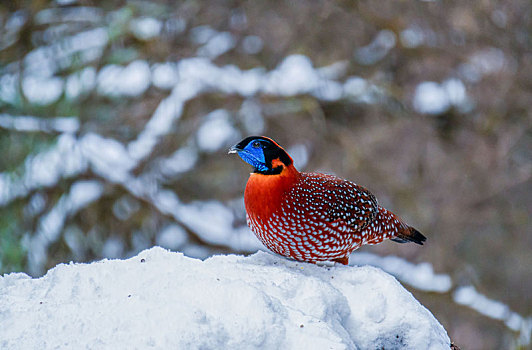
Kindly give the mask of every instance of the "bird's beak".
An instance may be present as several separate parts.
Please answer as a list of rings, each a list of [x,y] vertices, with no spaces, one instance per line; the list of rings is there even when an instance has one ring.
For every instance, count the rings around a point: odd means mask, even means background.
[[[228,154],[239,153],[237,152],[242,151],[242,149],[238,148],[236,144],[235,146],[233,146],[229,149]]]

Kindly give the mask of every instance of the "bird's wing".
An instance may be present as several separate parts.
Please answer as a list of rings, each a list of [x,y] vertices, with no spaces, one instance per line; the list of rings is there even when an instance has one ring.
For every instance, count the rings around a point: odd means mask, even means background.
[[[324,219],[329,222],[339,221],[344,223],[355,231],[360,231],[367,227],[375,218],[378,212],[378,202],[374,195],[365,188],[354,183],[331,175],[317,174],[311,174],[307,180],[311,182],[318,182],[319,184],[315,186],[314,199],[321,203],[323,212],[325,213]]]

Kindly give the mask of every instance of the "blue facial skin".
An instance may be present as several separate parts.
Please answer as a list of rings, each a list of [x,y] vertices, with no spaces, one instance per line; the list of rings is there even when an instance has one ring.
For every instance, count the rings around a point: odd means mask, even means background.
[[[238,155],[246,162],[252,166],[258,171],[263,172],[270,170],[268,166],[267,166],[265,162],[265,158],[261,144],[255,142],[251,142],[242,150],[238,150]]]

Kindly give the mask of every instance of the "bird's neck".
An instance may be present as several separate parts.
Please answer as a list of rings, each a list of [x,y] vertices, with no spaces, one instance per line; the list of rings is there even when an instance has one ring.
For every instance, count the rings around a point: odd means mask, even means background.
[[[292,164],[284,168],[280,174],[272,175],[267,175],[256,173],[251,174],[246,186],[244,199],[247,213],[263,219],[269,218],[279,207],[284,194],[299,180],[301,174]]]

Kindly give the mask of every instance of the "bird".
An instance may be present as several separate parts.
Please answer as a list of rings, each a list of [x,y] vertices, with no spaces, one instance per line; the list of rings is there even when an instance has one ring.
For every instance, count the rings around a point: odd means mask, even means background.
[[[290,155],[277,143],[272,139],[264,136],[249,136],[230,148],[228,153],[234,153],[254,168],[245,186],[244,199],[247,224],[264,246],[275,253],[294,260],[312,263],[319,263],[329,261],[348,265],[350,253],[365,244],[377,244],[387,239],[400,243],[412,242],[422,245],[427,238],[414,228],[408,225],[393,213],[378,204],[376,197],[367,189],[352,182],[333,175],[301,172],[296,169]]]

